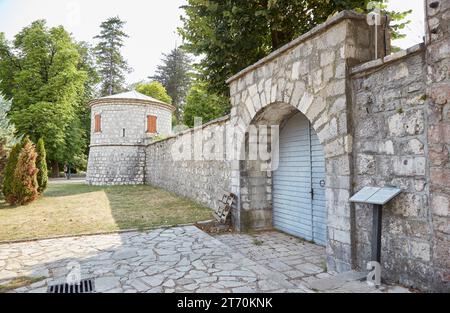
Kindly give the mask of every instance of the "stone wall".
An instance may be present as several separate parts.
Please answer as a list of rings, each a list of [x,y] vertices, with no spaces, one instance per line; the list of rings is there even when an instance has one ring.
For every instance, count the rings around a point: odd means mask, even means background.
[[[91,142],[87,172],[87,183],[94,185],[116,185],[139,184],[144,183],[145,149],[145,145],[153,140],[155,134],[147,133],[147,115],[157,116],[157,133],[163,135],[171,135],[172,112],[169,108],[150,103],[140,103],[134,100],[120,100],[120,103],[102,103],[93,105],[91,109]],[[94,132],[95,114],[101,114],[101,132]]]
[[[450,0],[426,0],[426,17],[427,33],[426,42],[427,46],[426,57],[428,103],[427,110],[428,151],[430,183],[429,187],[430,193],[431,218],[434,235],[431,242],[432,250],[431,261],[435,269],[434,282],[434,289],[450,292],[450,157],[450,25]]]
[[[86,181],[90,184],[95,185],[127,185],[144,184],[145,146],[138,146],[114,145],[112,146],[91,146],[89,156]]]
[[[92,107],[91,112],[91,145],[128,144],[144,144],[147,139],[155,135],[147,133],[147,115],[152,115],[157,116],[157,133],[164,135],[171,135],[172,126],[172,113],[169,109],[152,105],[124,104],[99,104]],[[95,122],[94,117],[97,113],[101,115],[101,132],[93,132]],[[125,136],[123,136],[123,129],[125,129]]]
[[[382,261],[383,277],[392,282],[398,282],[405,285],[426,288],[434,276],[432,263],[431,246],[433,235],[433,226],[430,219],[429,192],[426,154],[428,150],[426,128],[426,82],[424,69],[425,55],[423,45],[412,48],[405,52],[389,56],[383,60],[379,60],[367,63],[352,69],[352,75],[354,151],[354,187],[356,192],[365,186],[379,186],[392,185],[402,189],[402,194],[383,208],[382,247]],[[355,211],[356,227],[356,255],[358,267],[364,270],[371,254],[372,206],[356,205]]]
[[[230,192],[230,184],[231,162],[225,160],[223,151],[216,149],[215,143],[219,142],[224,143],[226,139],[224,135],[228,124],[229,118],[225,117],[218,120],[206,124],[201,127],[195,128],[181,133],[176,136],[148,145],[146,149],[146,168],[145,183],[164,188],[177,194],[188,197],[203,204],[208,207],[217,209],[218,201],[222,196],[224,192]],[[194,138],[203,138],[203,158],[199,157],[198,144],[194,150]],[[217,157],[208,157],[208,154],[214,154],[217,153]]]
[[[427,290],[449,291],[450,271],[449,217],[450,195],[450,51],[449,31],[450,0],[427,1],[427,42],[403,52],[384,57],[383,53],[389,49],[389,42],[383,47],[383,25],[379,30],[379,59],[374,61],[374,32],[367,24],[365,16],[349,12],[342,12],[229,79],[232,108],[230,117],[226,117],[157,142],[146,145],[146,139],[138,136],[144,127],[133,114],[142,115],[141,109],[113,107],[103,109],[109,128],[103,130],[109,135],[95,134],[89,164],[96,163],[87,180],[96,183],[116,183],[125,180],[134,183],[148,183],[190,198],[212,208],[217,207],[217,199],[226,191],[235,192],[239,198],[238,208],[233,213],[234,226],[239,230],[269,228],[272,222],[272,172],[262,161],[245,159],[251,127],[263,125],[280,125],[294,114],[300,112],[308,118],[324,148],[326,163],[327,249],[328,270],[343,271],[355,268],[364,270],[370,255],[372,217],[370,207],[349,203],[350,196],[366,185],[396,185],[404,192],[383,210],[382,265],[384,279]],[[129,140],[120,138],[121,124],[130,129]],[[234,150],[231,156],[216,147],[229,146]],[[266,133],[267,141],[273,134]]]
[[[311,123],[324,147],[326,163],[326,205],[328,218],[327,251],[327,262],[329,270],[346,271],[353,267],[353,241],[352,207],[348,200],[352,193],[352,138],[350,118],[351,112],[350,85],[347,75],[349,67],[371,60],[375,55],[375,30],[367,24],[366,16],[346,11],[337,15],[259,61],[229,79],[231,99],[233,107],[231,113],[231,124],[236,130],[235,143],[244,150],[246,145],[245,137],[250,125],[261,124],[259,117],[267,110],[271,110],[269,124],[278,124],[295,112],[302,112]],[[256,175],[253,164],[243,161],[238,168],[233,168],[232,179],[232,190],[240,197],[240,208],[233,214],[237,229],[269,227],[272,225],[271,213],[271,173]],[[381,25],[378,30],[379,56],[383,56],[388,47],[384,46],[384,29]]]

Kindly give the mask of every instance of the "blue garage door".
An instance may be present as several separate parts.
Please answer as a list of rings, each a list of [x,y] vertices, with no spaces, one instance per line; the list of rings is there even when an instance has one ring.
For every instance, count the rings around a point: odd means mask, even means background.
[[[326,223],[325,190],[324,186],[325,178],[325,161],[323,149],[316,134],[303,114],[299,113],[288,120],[280,131],[279,148],[279,165],[273,176],[273,224],[275,228],[290,234],[325,245],[326,240]]]

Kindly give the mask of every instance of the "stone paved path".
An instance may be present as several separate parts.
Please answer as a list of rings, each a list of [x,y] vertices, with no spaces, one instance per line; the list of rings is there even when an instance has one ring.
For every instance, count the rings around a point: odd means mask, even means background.
[[[269,232],[255,233],[254,235],[244,234],[228,234],[215,236],[217,239],[239,251],[249,258],[270,269],[285,275],[285,279],[294,284],[308,286],[308,283],[314,280],[331,277],[331,274],[327,273],[325,257],[325,248],[283,233],[273,231]]]
[[[324,249],[289,236],[274,232],[261,234],[256,237],[260,242],[247,235],[225,235],[213,238],[192,225],[151,231],[54,239],[0,245],[0,285],[19,276],[44,276],[49,278],[24,288],[15,289],[16,292],[46,292],[47,284],[58,282],[65,282],[69,271],[68,264],[80,264],[82,278],[95,278],[96,292],[313,292],[308,287],[308,281],[330,276],[323,269]],[[377,290],[366,290],[367,284],[357,283],[350,289],[331,290],[334,292],[345,292],[356,290],[371,292]]]
[[[309,284],[321,280],[328,280],[338,274],[336,273],[328,273],[326,267],[326,253],[325,248],[283,233],[274,231],[269,231],[252,234],[233,234],[217,235],[216,238],[240,252],[250,259],[255,261],[271,270],[274,270],[285,279],[294,285],[299,286],[304,286],[313,290]],[[344,293],[374,293],[387,292],[400,293],[409,292],[408,289],[398,286],[388,286],[384,285],[377,289],[373,287],[368,286],[366,282],[354,281],[344,282],[337,287],[331,287],[323,292]]]

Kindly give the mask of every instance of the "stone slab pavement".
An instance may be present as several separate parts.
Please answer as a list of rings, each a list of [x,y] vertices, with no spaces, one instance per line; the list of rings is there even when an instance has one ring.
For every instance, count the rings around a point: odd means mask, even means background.
[[[255,292],[315,292],[307,286],[309,280],[330,277],[323,269],[324,248],[316,246],[277,232],[264,233],[257,236],[262,243],[255,240],[254,236],[235,234],[213,237],[193,226],[185,226],[149,231],[52,239],[0,245],[0,284],[4,284],[19,276],[46,277],[48,278],[26,287],[18,288],[13,292],[46,292],[48,285],[65,282],[70,271],[80,269],[81,279],[94,278],[96,292],[124,292],[128,293],[143,292],[159,293],[184,292],[222,292],[226,293]],[[380,292],[380,290],[368,289],[365,283],[358,282],[346,289],[330,290],[332,292]]]
[[[303,286],[309,289],[317,292],[350,293],[374,293],[387,292],[402,293],[409,292],[409,290],[400,286],[391,286],[383,285],[378,288],[371,287],[364,281],[362,282],[357,279],[349,279],[350,276],[361,278],[361,273],[350,272],[342,274],[327,272],[326,263],[326,254],[325,247],[314,244],[299,238],[275,231],[269,231],[250,234],[231,234],[217,235],[216,238],[236,250],[240,252],[250,259],[276,272],[289,282],[297,286]],[[318,286],[322,287],[317,291]]]

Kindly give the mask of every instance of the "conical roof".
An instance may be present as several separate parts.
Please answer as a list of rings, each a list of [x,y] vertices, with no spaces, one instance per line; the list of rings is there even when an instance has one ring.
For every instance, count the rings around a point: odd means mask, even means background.
[[[131,91],[129,91],[113,95],[102,97],[91,101],[90,104],[91,106],[96,104],[105,103],[109,103],[109,101],[116,103],[119,103],[122,99],[126,103],[135,102],[153,104],[157,104],[169,107],[172,111],[176,109],[173,105],[143,94],[134,90]]]
[[[137,90],[131,90],[133,91],[129,91],[117,94],[104,97],[103,97],[99,99],[131,99],[144,100],[148,101],[161,103],[168,104],[168,103],[156,99],[152,97],[148,96],[136,91]]]

